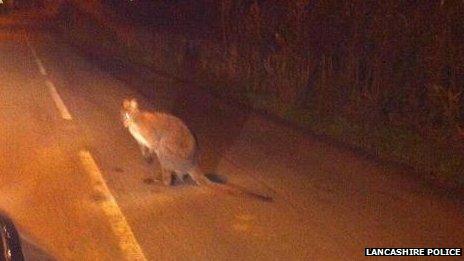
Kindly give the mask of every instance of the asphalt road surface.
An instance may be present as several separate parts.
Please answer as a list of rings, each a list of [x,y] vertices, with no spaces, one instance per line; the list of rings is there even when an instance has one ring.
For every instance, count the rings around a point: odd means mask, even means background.
[[[459,198],[434,190],[405,171],[372,162],[251,113],[240,112],[216,101],[204,93],[161,76],[152,83],[153,96],[141,96],[130,83],[121,81],[107,70],[84,58],[60,38],[46,30],[7,27],[0,28],[0,209],[10,215],[20,231],[28,260],[357,260],[364,256],[364,247],[464,247],[464,207]],[[267,202],[215,192],[192,185],[188,179],[167,189],[157,180],[160,170],[157,161],[151,165],[143,160],[135,142],[120,121],[119,113],[122,99],[136,96],[144,108],[166,110],[184,119],[197,135],[200,143],[202,166],[211,176],[272,196],[275,202]]]

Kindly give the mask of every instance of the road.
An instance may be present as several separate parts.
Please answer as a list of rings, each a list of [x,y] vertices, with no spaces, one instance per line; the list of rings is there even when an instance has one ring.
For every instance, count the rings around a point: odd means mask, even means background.
[[[435,190],[406,171],[367,160],[353,153],[324,143],[290,128],[269,121],[256,114],[238,111],[216,101],[203,92],[161,76],[152,82],[153,95],[146,97],[137,92],[130,82],[122,82],[105,69],[86,59],[61,39],[47,30],[3,27],[0,34],[0,196],[0,209],[9,214],[20,229],[28,260],[356,260],[364,256],[364,247],[464,247],[464,208],[460,198]],[[136,97],[144,108],[166,110],[184,119],[197,135],[200,144],[202,169],[220,178],[274,198],[272,203],[215,192],[194,186],[189,181],[166,188],[157,180],[160,170],[156,162],[151,165],[143,161],[135,142],[121,124],[119,113],[122,101],[126,97]]]

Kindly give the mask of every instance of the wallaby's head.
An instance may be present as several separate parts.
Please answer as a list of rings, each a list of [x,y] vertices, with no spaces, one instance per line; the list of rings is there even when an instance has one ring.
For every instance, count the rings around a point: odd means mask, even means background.
[[[126,99],[124,100],[122,105],[121,116],[123,124],[126,127],[128,127],[130,123],[133,119],[136,114],[139,113],[138,104],[138,102],[134,98],[132,99]]]

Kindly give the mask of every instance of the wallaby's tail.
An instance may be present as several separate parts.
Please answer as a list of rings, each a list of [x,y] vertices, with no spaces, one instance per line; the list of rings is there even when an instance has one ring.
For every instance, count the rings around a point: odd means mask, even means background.
[[[208,178],[207,179],[201,169],[197,166],[198,167],[194,167],[189,173],[189,174],[193,180],[194,180],[197,185],[206,186],[213,184],[215,183],[211,182]]]
[[[229,183],[225,184],[216,183],[210,182],[212,183],[208,186],[217,190],[223,191],[232,195],[236,195],[245,196],[263,201],[268,202],[272,202],[273,198],[269,196],[260,194],[238,185]]]
[[[192,178],[197,184],[202,186],[206,186],[215,190],[227,193],[232,195],[239,196],[245,196],[263,201],[270,202],[274,201],[272,197],[266,195],[262,195],[235,184],[228,183],[226,184],[216,183],[209,180],[197,166],[190,174]]]

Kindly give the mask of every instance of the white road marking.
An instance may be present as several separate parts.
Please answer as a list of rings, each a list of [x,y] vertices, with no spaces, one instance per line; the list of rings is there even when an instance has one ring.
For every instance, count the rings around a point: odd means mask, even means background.
[[[40,73],[44,76],[48,75],[44,67],[42,62],[38,56],[36,51],[32,44],[30,43],[29,39],[26,34],[26,41],[28,46],[32,53],[34,57],[34,59],[39,69]]]
[[[96,162],[88,151],[79,151],[79,158],[85,170],[90,176],[93,190],[103,195],[104,199],[98,202],[100,206],[107,217],[114,233],[119,240],[119,246],[121,250],[125,255],[126,260],[143,261],[147,260],[132,231],[116,201],[105,182]],[[72,120],[72,117],[56,89],[55,85],[48,78],[45,82],[56,105],[61,114],[62,118],[68,120]],[[26,35],[28,45],[33,55],[40,72],[44,76],[48,75],[43,65],[34,48]]]
[[[47,73],[40,59],[39,60],[38,58],[34,60],[36,61],[38,68],[39,66],[39,70],[42,75],[45,76],[47,75]]]
[[[119,238],[119,246],[121,250],[125,255],[126,260],[139,260],[143,261],[147,260],[144,255],[131,229],[112,194],[107,186],[97,165],[89,151],[80,151],[79,156],[85,170],[90,176],[93,189],[97,192],[104,194],[104,199],[98,202],[107,217],[114,233]]]
[[[64,103],[57,91],[55,86],[52,81],[46,80],[45,82],[47,86],[48,87],[53,100],[54,100],[55,104],[60,112],[63,119],[68,120],[72,120],[72,117]]]
[[[72,120],[72,117],[60,96],[57,91],[55,85],[50,80],[46,80],[45,82],[56,105],[61,114],[62,118],[66,120]],[[34,57],[34,59],[38,67],[40,72],[43,76],[47,76],[47,73],[35,49],[31,43],[28,36],[26,34],[26,42]]]

